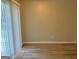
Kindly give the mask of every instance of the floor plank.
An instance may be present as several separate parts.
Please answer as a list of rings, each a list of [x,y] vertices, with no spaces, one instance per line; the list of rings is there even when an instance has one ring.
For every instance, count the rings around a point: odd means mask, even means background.
[[[47,44],[43,45],[35,45],[31,44],[33,45],[28,45],[23,47],[23,48],[16,57],[16,59],[76,59],[76,53],[77,55],[76,47],[77,49],[76,45],[72,44],[72,45],[65,44],[67,45],[63,44],[65,45],[45,45]]]

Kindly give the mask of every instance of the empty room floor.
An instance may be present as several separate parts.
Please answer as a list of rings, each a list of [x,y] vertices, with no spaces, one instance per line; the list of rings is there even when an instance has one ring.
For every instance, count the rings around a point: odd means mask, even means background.
[[[17,55],[15,59],[77,59],[76,56],[76,45],[74,44],[53,44],[55,45],[49,44],[34,44],[30,45],[24,45],[22,49]]]

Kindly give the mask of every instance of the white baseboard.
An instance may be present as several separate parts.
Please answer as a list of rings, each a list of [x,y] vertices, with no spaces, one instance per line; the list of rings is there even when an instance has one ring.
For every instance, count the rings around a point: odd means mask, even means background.
[[[76,41],[72,41],[66,42],[67,41],[59,42],[52,42],[48,41],[50,42],[23,42],[23,44],[76,44],[77,42]]]

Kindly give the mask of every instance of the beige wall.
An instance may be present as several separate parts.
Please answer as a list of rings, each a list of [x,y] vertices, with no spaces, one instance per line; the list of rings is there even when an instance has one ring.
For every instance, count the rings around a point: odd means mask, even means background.
[[[22,0],[21,3],[21,14],[22,28],[22,32],[23,42],[38,42],[49,41],[53,42],[56,41],[54,42],[65,41],[69,41],[67,42],[72,41],[76,41],[76,0],[48,0],[50,1],[46,0],[31,0],[33,1],[26,0]]]

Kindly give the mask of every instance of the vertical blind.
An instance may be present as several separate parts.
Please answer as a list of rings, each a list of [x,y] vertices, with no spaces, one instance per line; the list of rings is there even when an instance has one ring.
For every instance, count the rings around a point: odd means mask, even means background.
[[[7,0],[2,0],[1,3],[1,56],[10,56],[14,53],[12,51],[13,49],[12,42],[13,44],[12,39],[12,34],[11,21],[10,8]]]

